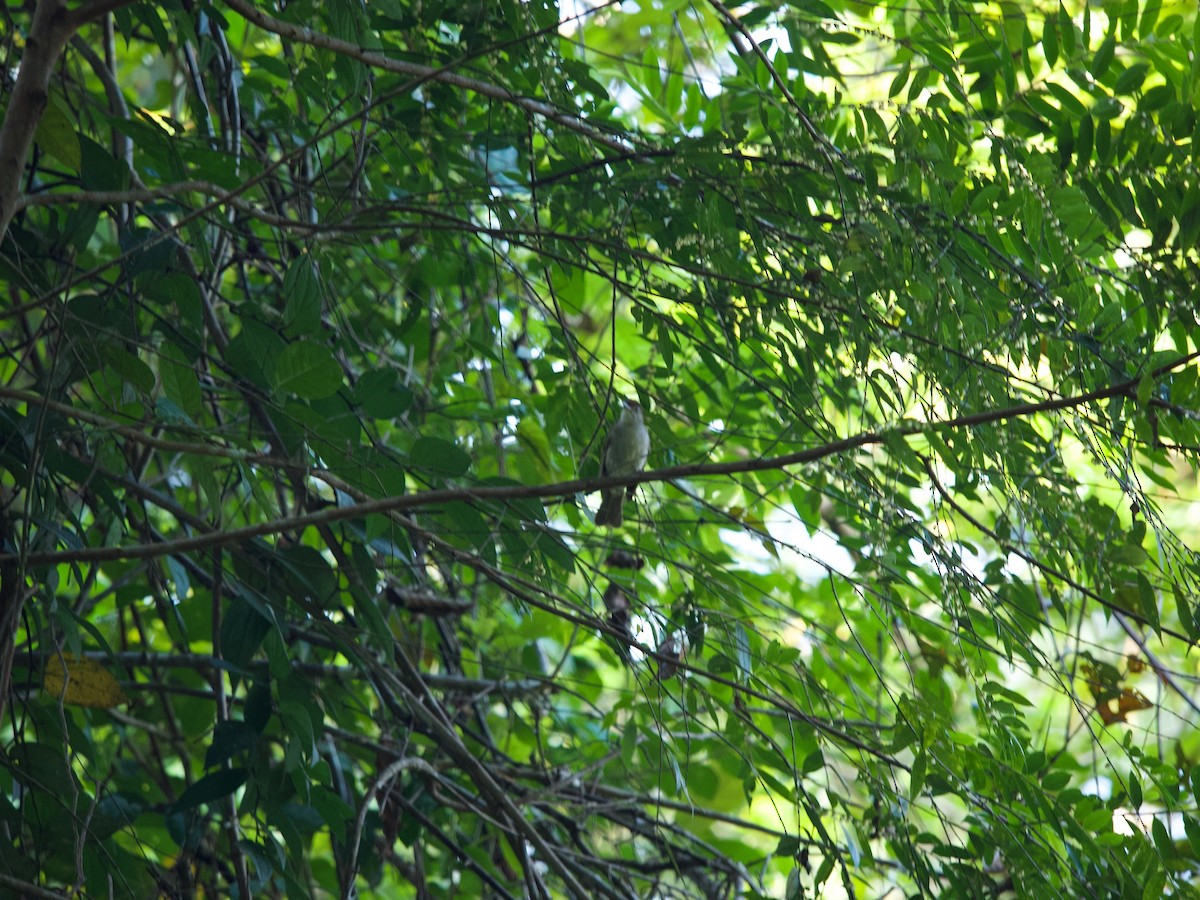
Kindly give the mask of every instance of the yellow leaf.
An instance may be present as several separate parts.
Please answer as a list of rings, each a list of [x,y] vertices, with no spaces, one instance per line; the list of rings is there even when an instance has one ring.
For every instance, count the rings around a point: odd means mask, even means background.
[[[129,702],[115,678],[97,662],[68,654],[55,655],[47,659],[42,686],[53,697],[67,704],[95,708],[107,708]]]

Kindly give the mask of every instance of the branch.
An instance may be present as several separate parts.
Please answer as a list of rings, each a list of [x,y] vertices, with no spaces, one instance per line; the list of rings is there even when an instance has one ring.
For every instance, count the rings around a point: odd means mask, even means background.
[[[180,653],[162,654],[145,651],[121,651],[113,652],[90,650],[77,654],[82,658],[104,664],[114,663],[124,668],[151,668],[186,669],[199,672],[222,671],[242,673],[266,669],[268,663],[262,660],[252,661],[243,669],[210,655],[194,653]],[[534,678],[511,680],[499,680],[441,673],[422,672],[421,679],[430,689],[455,694],[498,694],[507,698],[541,692],[551,693],[559,688],[554,683]],[[300,662],[293,660],[290,665],[293,670],[313,677],[359,679],[362,673],[353,667],[311,662]],[[55,655],[54,651],[24,651],[18,655],[19,664],[30,669],[37,669],[44,660]]]
[[[559,124],[617,152],[626,153],[635,149],[630,143],[600,130],[576,115],[564,112],[550,104],[514,93],[506,88],[460,75],[446,67],[436,68],[393,58],[380,53],[369,51],[346,41],[271,17],[246,0],[224,0],[225,4],[253,24],[282,38],[327,50],[359,61],[375,68],[425,81],[437,81],[514,105],[528,112]]]
[[[167,198],[181,193],[196,192],[212,195],[223,202],[230,202],[234,205],[253,206],[232,196],[215,184],[205,181],[185,181],[153,188],[116,191],[74,191],[67,193],[48,193],[22,196],[16,203],[17,212],[29,207],[72,205],[87,203],[105,205],[148,202]]]
[[[683,464],[622,476],[606,476],[540,485],[453,488],[432,490],[327,508],[312,513],[273,520],[239,528],[163,542],[130,545],[20,554],[0,554],[0,563],[23,557],[26,565],[54,565],[64,563],[146,559],[205,550],[261,536],[299,530],[362,517],[461,501],[484,501],[559,498],[616,487],[683,478],[728,475],[780,469],[807,464],[867,446],[885,444],[888,440],[918,435],[928,431],[961,430],[1037,414],[1074,408],[1117,396],[1127,396],[1135,392],[1142,378],[1138,377],[1079,395],[1028,403],[931,422],[909,422],[881,431],[870,431],[786,455],[718,463]],[[1199,350],[1164,365],[1149,373],[1155,379],[1200,357]],[[0,395],[16,393],[0,390]]]
[[[34,408],[44,408],[70,419],[86,423],[140,445],[170,453],[188,454],[225,459],[239,463],[301,474],[323,482],[330,487],[361,500],[366,496],[328,470],[306,465],[298,461],[228,446],[162,438],[134,427],[119,424],[107,417],[52,400],[35,393],[0,386],[0,397],[24,402]],[[121,481],[121,476],[104,469],[102,474],[114,480]],[[89,467],[101,472],[94,460],[87,460]],[[136,491],[140,489],[123,482],[125,489]],[[178,518],[182,517],[177,510],[170,510]],[[155,503],[162,504],[158,498]]]
[[[473,569],[505,591],[524,602],[579,627],[600,630],[659,664],[667,662],[682,670],[729,688],[735,693],[767,704],[787,716],[804,722],[841,744],[848,745],[893,767],[908,770],[907,766],[886,752],[861,740],[847,730],[842,730],[835,721],[805,712],[786,698],[767,694],[749,685],[696,666],[638,641],[590,614],[581,615],[543,601],[528,591],[522,589],[518,579],[499,570],[469,551],[454,547],[430,532],[411,525],[412,530],[454,560]],[[543,589],[531,586],[535,591],[551,596]]]
[[[379,791],[391,782],[405,769],[416,769],[436,778],[438,773],[430,764],[420,757],[413,756],[401,758],[393,762],[373,780],[363,799],[355,820],[354,827],[349,845],[348,883],[344,894],[347,898],[355,895],[353,887],[358,871],[358,855],[363,830],[371,802]]]
[[[2,243],[12,219],[21,206],[20,182],[37,127],[48,103],[48,92],[51,75],[68,40],[83,25],[128,3],[133,0],[98,0],[74,10],[67,10],[64,0],[37,0],[15,84],[0,130],[0,243]]]
[[[49,85],[52,73],[72,30],[64,0],[38,0],[21,60],[16,82],[0,130],[0,243],[4,239],[9,225],[17,210],[21,178],[37,126],[47,105]]]
[[[1156,675],[1189,707],[1196,713],[1200,715],[1200,705],[1192,696],[1190,692],[1185,690],[1176,677],[1177,673],[1168,669],[1150,649],[1144,636],[1136,631],[1130,623],[1126,612],[1114,612],[1114,617],[1126,633],[1137,645]],[[1135,617],[1139,624],[1146,624],[1139,615]],[[1169,629],[1163,629],[1164,633],[1169,633]]]
[[[272,214],[241,198],[240,194],[245,192],[246,185],[241,185],[232,193],[211,182],[197,180],[173,183],[153,188],[132,189],[120,191],[78,191],[24,195],[17,199],[16,212],[32,207],[60,206],[82,204],[113,205],[131,203],[144,203],[171,198],[175,195],[194,192],[211,196],[214,202],[205,205],[205,210],[224,204],[231,206],[244,214],[271,226],[297,231],[311,233],[337,230],[339,225],[325,226]]]
[[[99,18],[124,6],[132,4],[136,0],[97,0],[70,11],[66,15],[66,23],[69,28],[69,32],[73,33],[84,25],[94,21]]]
[[[941,484],[931,463],[926,459],[926,470],[930,476],[932,485],[945,502],[967,522],[994,541],[1002,551],[1017,556],[1032,567],[1040,571],[1048,578],[1057,579],[1082,595],[1093,600],[1118,617],[1123,628],[1129,633],[1127,617],[1146,627],[1152,627],[1144,615],[1136,613],[1107,598],[1073,578],[1069,574],[1043,562],[1026,550],[1006,539],[969,512],[951,496],[949,491]],[[1193,643],[1188,636],[1168,627],[1161,627],[1158,631],[1188,644]],[[1194,708],[1196,704],[1189,702]]]
[[[296,465],[290,461],[245,450],[217,445],[164,439],[127,425],[122,425],[104,416],[49,399],[38,393],[0,386],[0,398],[26,403],[32,408],[42,408],[71,419],[92,425],[107,432],[164,452],[186,453],[223,458],[233,461],[283,468]]]
[[[431,738],[462,770],[511,830],[505,833],[523,867],[531,865],[529,858],[535,856],[557,874],[567,889],[569,896],[586,897],[590,895],[579,882],[567,861],[551,847],[547,840],[522,814],[506,791],[499,785],[487,767],[470,752],[456,731],[438,714],[436,702],[428,706],[424,700],[432,700],[421,681],[420,673],[403,654],[397,654],[397,663],[404,677],[388,671],[381,672],[379,677],[387,679],[389,688],[402,698],[414,717],[425,725]],[[521,852],[526,846],[533,851]]]
[[[14,896],[29,898],[45,898],[45,900],[68,900],[68,894],[46,889],[32,883],[4,874],[0,872],[0,885],[15,891]]]

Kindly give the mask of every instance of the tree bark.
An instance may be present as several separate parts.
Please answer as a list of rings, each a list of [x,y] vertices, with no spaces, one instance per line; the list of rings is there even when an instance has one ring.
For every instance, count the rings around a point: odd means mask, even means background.
[[[22,175],[37,126],[47,105],[50,79],[55,66],[73,29],[64,0],[38,0],[23,53],[17,78],[0,131],[0,242],[2,242],[17,207]]]

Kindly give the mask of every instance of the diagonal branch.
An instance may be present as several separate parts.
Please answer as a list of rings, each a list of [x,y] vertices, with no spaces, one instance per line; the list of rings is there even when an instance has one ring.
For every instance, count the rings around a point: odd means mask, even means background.
[[[869,431],[781,456],[716,463],[681,464],[629,475],[582,478],[542,485],[447,488],[383,498],[323,509],[316,512],[171,541],[125,546],[81,548],[76,550],[29,553],[19,557],[28,565],[52,565],[64,563],[158,558],[173,554],[193,552],[253,538],[377,514],[438,505],[456,501],[494,501],[559,498],[616,487],[683,478],[727,475],[781,469],[810,463],[865,447],[933,431],[962,430],[1043,413],[1076,408],[1118,396],[1132,396],[1143,378],[1137,377],[1082,394],[1022,404],[931,422],[907,422],[882,431]],[[1156,379],[1199,358],[1200,350],[1155,368],[1148,376]],[[0,554],[0,564],[18,558],[19,554]]]
[[[635,149],[630,143],[605,132],[578,116],[536,99],[517,94],[504,87],[461,75],[446,67],[437,68],[393,58],[382,53],[366,50],[357,45],[332,36],[274,18],[247,0],[224,0],[225,4],[253,24],[282,38],[333,52],[382,70],[422,80],[439,81],[480,95],[515,105],[529,113],[559,124],[619,153],[627,153]]]

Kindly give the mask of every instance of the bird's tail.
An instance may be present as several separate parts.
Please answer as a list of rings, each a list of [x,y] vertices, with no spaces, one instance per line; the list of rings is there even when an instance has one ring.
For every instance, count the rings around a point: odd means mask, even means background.
[[[597,526],[620,527],[623,521],[623,506],[625,492],[623,488],[616,488],[602,492],[602,500],[595,517],[595,522]]]

